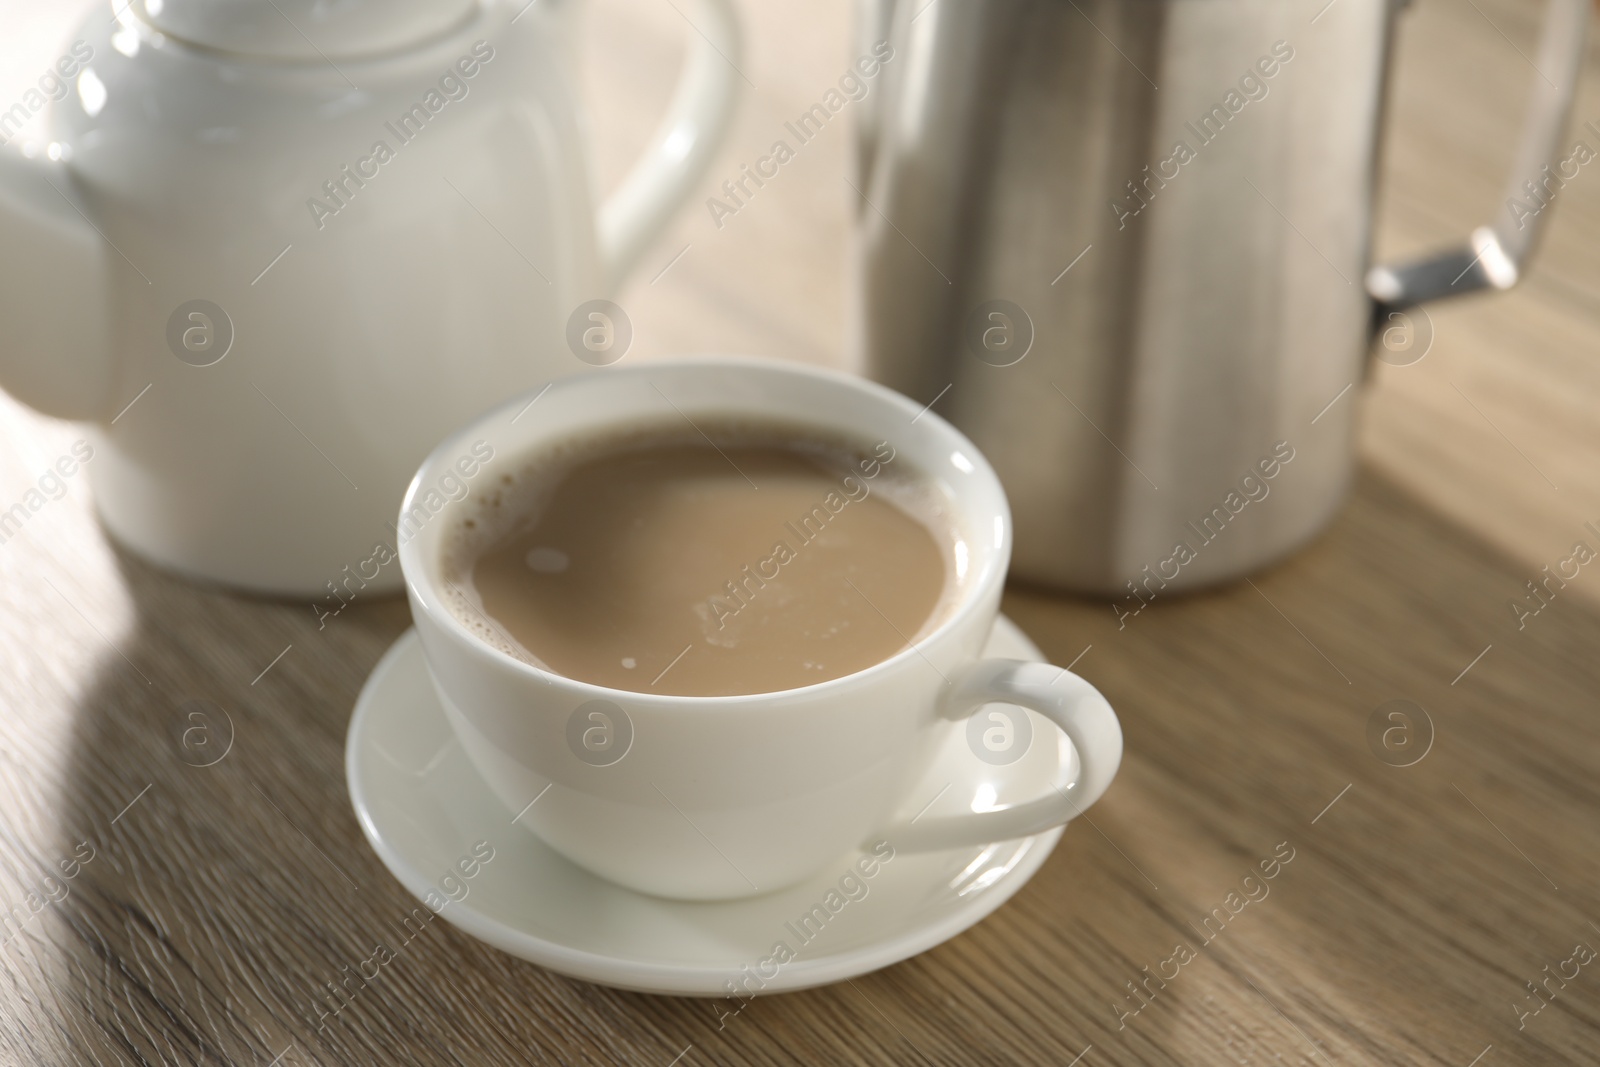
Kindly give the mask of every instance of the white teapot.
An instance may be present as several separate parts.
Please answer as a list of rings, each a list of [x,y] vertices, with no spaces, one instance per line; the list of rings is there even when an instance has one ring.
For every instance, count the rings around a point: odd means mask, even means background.
[[[361,588],[397,588],[401,579],[387,552],[406,479],[447,432],[511,393],[619,356],[628,324],[588,304],[608,294],[699,179],[730,119],[737,84],[738,31],[728,0],[703,1],[683,78],[655,144],[597,214],[592,201],[571,63],[574,4],[565,0],[117,0],[114,12],[94,10],[55,67],[51,103],[33,92],[0,118],[0,257],[0,385],[42,413],[94,423],[91,475],[101,519],[121,542],[159,565],[191,577],[263,593],[328,595],[361,566]],[[39,136],[12,136],[39,104],[47,109]]]

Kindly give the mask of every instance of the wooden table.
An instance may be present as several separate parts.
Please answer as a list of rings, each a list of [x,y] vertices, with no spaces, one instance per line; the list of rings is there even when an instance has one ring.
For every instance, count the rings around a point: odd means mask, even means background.
[[[58,870],[76,875],[0,952],[0,1059],[14,1063],[682,1063],[1480,1064],[1600,1062],[1600,966],[1582,966],[1536,1015],[1530,987],[1600,942],[1600,577],[1586,571],[1521,631],[1507,602],[1600,521],[1600,176],[1587,170],[1561,194],[1540,264],[1516,293],[1433,309],[1438,341],[1420,364],[1381,368],[1367,391],[1363,471],[1347,508],[1329,532],[1293,560],[1223,592],[1161,601],[1120,632],[1107,605],[1016,588],[1004,607],[1059,664],[1074,660],[1122,714],[1128,752],[1118,782],[1010,904],[953,942],[852,984],[758,1000],[722,1031],[708,1002],[626,994],[556,976],[433,923],[356,1005],[320,1034],[307,1019],[308,990],[369,953],[376,930],[413,903],[366,846],[346,797],[341,760],[348,716],[364,676],[409,622],[401,601],[357,603],[320,633],[305,606],[241,599],[171,580],[106,542],[81,479],[0,549],[0,904],[14,909]],[[837,364],[844,317],[848,137],[831,128],[721,231],[693,207],[621,298],[636,322],[638,359],[679,351],[745,351]],[[1455,238],[1493,208],[1529,73],[1537,10],[1505,0],[1419,0],[1403,21],[1378,251],[1415,252]],[[584,62],[595,98],[598,172],[612,181],[653,124],[681,51],[682,16],[656,0],[596,0]],[[751,157],[849,62],[847,5],[745,4],[752,89],[715,180]],[[6,402],[0,405],[0,499],[15,500],[78,434]],[[73,11],[5,0],[0,98],[12,99],[72,20]],[[1373,711],[1397,698],[1425,707],[1435,736],[1423,761],[1401,769],[1378,760],[1366,739]],[[230,757],[207,769],[187,765],[182,739],[190,699],[225,705],[237,731]],[[1274,851],[1293,860],[1209,942],[1197,928]],[[1195,953],[1136,1015],[1127,983],[1164,969],[1180,943]],[[1600,64],[1592,63],[1575,121],[1600,117]]]

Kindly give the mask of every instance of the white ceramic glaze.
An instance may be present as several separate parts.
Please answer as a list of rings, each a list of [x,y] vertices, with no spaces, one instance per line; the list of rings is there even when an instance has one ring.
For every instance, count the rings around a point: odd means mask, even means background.
[[[441,444],[419,469],[402,506],[400,557],[413,616],[441,702],[469,756],[510,812],[543,795],[522,821],[552,847],[584,868],[635,890],[681,899],[724,899],[772,891],[811,877],[857,846],[883,838],[904,853],[1019,838],[1065,822],[1099,797],[1115,774],[1123,747],[1117,719],[1105,699],[1084,680],[1052,665],[977,658],[996,618],[1013,536],[1008,505],[993,470],[967,439],[937,416],[888,389],[832,371],[754,359],[704,359],[606,370],[555,382],[544,394],[518,398],[470,424]],[[455,519],[437,487],[472,470],[473,493],[521,466],[526,456],[580,435],[671,417],[694,421],[728,415],[811,426],[823,435],[890,444],[899,460],[941,485],[966,536],[968,562],[961,601],[940,626],[891,658],[850,676],[776,694],[703,698],[624,692],[567,679],[521,662],[480,640],[445,605],[441,552]],[[1072,786],[1005,809],[895,823],[895,812],[951,730],[991,700],[1020,705],[1044,715],[1071,738],[1084,770]],[[632,741],[620,760],[593,766],[568,745],[572,721],[593,701],[604,701]]]
[[[510,394],[586,367],[566,341],[567,322],[581,303],[607,295],[698,177],[726,126],[737,86],[738,36],[728,0],[703,0],[684,76],[656,142],[597,216],[591,193],[571,64],[577,5],[569,0],[348,0],[142,0],[91,13],[60,60],[60,99],[46,102],[42,135],[0,145],[0,315],[0,386],[45,413],[95,423],[94,489],[101,517],[120,541],[171,570],[260,592],[325,596],[394,536],[389,524],[410,473],[442,435]],[[399,587],[398,567],[374,564],[362,587]],[[222,309],[202,322],[183,310],[195,300]],[[173,322],[199,349],[168,341]],[[0,141],[16,130],[0,111]]]
[[[229,53],[313,62],[325,57],[336,59],[382,54],[415,46],[472,19],[478,7],[477,0],[293,0],[274,0],[270,5],[259,0],[125,0],[116,7],[128,6],[142,21],[172,38]]]
[[[367,679],[350,722],[346,755],[348,786],[362,830],[384,864],[424,906],[407,917],[409,933],[436,915],[499,949],[573,977],[648,993],[735,997],[718,1010],[718,1023],[730,1027],[747,997],[844,980],[894,963],[937,945],[977,923],[1017,892],[1042,865],[1063,832],[1058,828],[1016,841],[899,855],[830,903],[828,895],[865,854],[840,856],[838,865],[786,890],[722,903],[683,902],[635,893],[581,870],[516,825],[461,750],[433,693],[415,632],[400,638]],[[1038,745],[1005,772],[979,762],[957,735],[942,747],[928,775],[909,792],[903,814],[908,819],[930,803],[929,817],[1020,801],[1073,781],[1078,771],[1070,745]],[[1021,631],[1002,616],[984,649],[986,655],[1025,660],[1043,659]],[[835,904],[821,933],[795,925],[813,906]],[[797,953],[792,961],[768,963],[779,940]]]

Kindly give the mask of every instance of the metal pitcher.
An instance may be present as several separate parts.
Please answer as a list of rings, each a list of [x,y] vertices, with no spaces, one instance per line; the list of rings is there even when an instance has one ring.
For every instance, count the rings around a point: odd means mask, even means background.
[[[1398,2],[1370,0],[868,0],[857,9],[860,44],[891,43],[881,94],[863,103],[853,195],[859,208],[853,346],[863,372],[937,409],[971,437],[998,469],[1012,501],[1016,531],[1013,573],[1027,580],[1119,598],[1119,616],[1159,593],[1236,578],[1300,546],[1332,518],[1353,475],[1356,395],[1371,350],[1397,363],[1421,358],[1432,332],[1420,302],[1517,282],[1557,189],[1579,164],[1560,145],[1583,54],[1589,0],[1549,0],[1530,104],[1502,210],[1462,247],[1410,265],[1371,265],[1375,170]]]

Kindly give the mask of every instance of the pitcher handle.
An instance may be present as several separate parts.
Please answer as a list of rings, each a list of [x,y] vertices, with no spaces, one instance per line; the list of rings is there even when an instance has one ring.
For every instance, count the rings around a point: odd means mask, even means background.
[[[1407,263],[1373,266],[1366,275],[1366,288],[1375,302],[1375,325],[1387,321],[1387,314],[1428,301],[1488,288],[1505,291],[1515,285],[1525,271],[1543,224],[1550,181],[1563,185],[1560,174],[1545,175],[1561,161],[1561,145],[1584,56],[1590,0],[1548,0],[1532,92],[1507,186],[1505,202],[1492,223],[1471,232],[1466,246]]]
[[[736,103],[741,55],[741,31],[730,0],[700,0],[701,24],[691,23],[691,49],[668,112],[652,144],[601,208],[598,225],[601,256],[608,289],[614,291],[652,240],[658,236],[708,167],[726,132]]]

